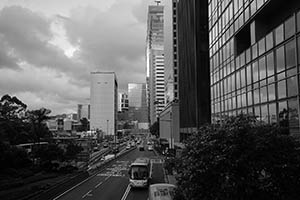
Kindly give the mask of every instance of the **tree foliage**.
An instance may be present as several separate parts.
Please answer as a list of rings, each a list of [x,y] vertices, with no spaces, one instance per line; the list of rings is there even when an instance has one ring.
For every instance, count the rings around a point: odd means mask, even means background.
[[[245,200],[256,199],[298,199],[300,194],[300,153],[299,151],[300,143],[292,137],[284,134],[278,127],[258,123],[252,116],[241,115],[240,116],[228,118],[222,125],[218,126],[209,125],[201,127],[197,133],[192,135],[186,142],[186,147],[183,151],[182,156],[177,164],[176,168],[178,175],[178,182],[177,199],[187,199],[191,200],[202,199],[226,200],[237,199]]]
[[[151,134],[157,136],[155,137],[159,137],[159,122],[156,121],[156,122],[151,125],[150,128],[150,132]]]
[[[65,159],[68,160],[72,160],[76,159],[77,154],[81,152],[84,149],[81,146],[73,144],[69,144],[66,149],[65,155]]]

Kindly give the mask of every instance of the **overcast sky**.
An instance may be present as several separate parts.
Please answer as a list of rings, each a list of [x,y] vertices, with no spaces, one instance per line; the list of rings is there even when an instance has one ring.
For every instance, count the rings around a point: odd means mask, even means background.
[[[43,107],[51,109],[53,114],[76,112],[78,103],[85,103],[90,95],[90,71],[116,71],[120,90],[127,90],[128,82],[145,82],[145,49],[147,6],[153,4],[154,0],[0,0],[0,96],[7,94],[16,96],[32,109]]]

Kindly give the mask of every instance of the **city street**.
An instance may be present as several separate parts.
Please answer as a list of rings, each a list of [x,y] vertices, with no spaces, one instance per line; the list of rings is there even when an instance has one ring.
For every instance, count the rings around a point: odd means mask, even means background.
[[[103,170],[98,172],[86,180],[67,191],[54,199],[57,200],[66,200],[70,199],[75,200],[83,200],[81,199],[90,200],[96,199],[111,200],[116,200],[120,199],[124,200],[135,199],[143,200],[148,198],[148,189],[134,189],[129,186],[128,171],[130,165],[136,158],[141,157],[147,157],[151,159],[152,163],[153,176],[152,177],[151,184],[164,182],[164,176],[162,162],[152,151],[144,150],[146,151],[139,151],[138,149],[134,149],[134,150],[112,162],[110,165]]]

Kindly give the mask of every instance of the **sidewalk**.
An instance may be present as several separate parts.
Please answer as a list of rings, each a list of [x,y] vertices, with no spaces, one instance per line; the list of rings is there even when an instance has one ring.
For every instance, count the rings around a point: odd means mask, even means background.
[[[164,171],[164,176],[165,176],[164,178],[166,183],[172,184],[175,185],[177,184],[177,182],[174,174],[172,175],[167,174],[165,169],[163,169]],[[154,153],[155,155],[160,157],[164,159],[164,156],[160,154],[154,149]]]

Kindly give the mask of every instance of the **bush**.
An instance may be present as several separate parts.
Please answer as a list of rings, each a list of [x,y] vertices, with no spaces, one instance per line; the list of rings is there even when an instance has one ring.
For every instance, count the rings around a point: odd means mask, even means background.
[[[182,156],[176,167],[178,175],[178,187],[177,194],[184,196],[176,199],[220,199],[229,200],[233,199],[246,200],[254,199],[258,200],[263,199],[298,199],[300,194],[300,161],[299,142],[292,137],[282,133],[280,128],[259,123],[252,116],[240,115],[240,116],[228,118],[222,125],[217,127],[212,125],[202,126],[197,133],[192,135],[186,143],[186,147],[183,151]]]

